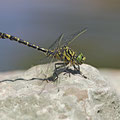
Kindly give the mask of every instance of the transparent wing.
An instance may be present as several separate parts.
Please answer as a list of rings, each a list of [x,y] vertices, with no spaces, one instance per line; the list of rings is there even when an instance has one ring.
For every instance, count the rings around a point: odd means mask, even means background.
[[[60,43],[64,35],[65,34],[61,34],[58,38],[58,39],[53,42],[49,47],[48,49],[52,50],[60,47]],[[39,63],[41,64],[50,63],[54,61],[56,61],[56,59],[52,59],[51,61],[51,57],[46,56],[41,58]]]
[[[65,46],[67,46],[71,43],[81,35],[87,31],[87,28],[85,28],[80,31],[78,31],[70,35],[63,38],[61,42],[61,46],[67,45]]]
[[[53,42],[49,47],[48,49],[53,49],[61,47],[60,46],[60,42],[62,41],[64,34],[62,33],[58,38],[58,39]]]
[[[48,49],[54,49],[59,48],[65,45],[67,46],[76,39],[82,34],[87,31],[87,28],[85,28],[80,31],[78,31],[74,33],[67,36],[64,36],[63,32],[60,36],[59,36],[57,40],[54,41]]]

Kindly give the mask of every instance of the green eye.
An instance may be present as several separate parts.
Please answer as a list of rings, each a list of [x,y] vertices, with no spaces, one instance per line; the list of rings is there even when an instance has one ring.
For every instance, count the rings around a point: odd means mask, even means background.
[[[80,62],[81,62],[82,58],[82,57],[81,53],[79,56],[78,54],[77,61]]]
[[[86,58],[82,56],[84,55],[82,53],[78,55],[77,58],[78,63],[80,63],[86,60]]]

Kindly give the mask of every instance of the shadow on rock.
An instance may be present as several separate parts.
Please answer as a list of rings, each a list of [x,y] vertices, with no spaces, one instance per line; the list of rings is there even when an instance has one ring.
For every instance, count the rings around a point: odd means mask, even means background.
[[[79,74],[83,77],[86,78],[87,78],[87,77],[83,75],[80,71],[76,70],[69,69],[68,67],[66,68],[60,68],[56,70],[55,69],[52,75],[52,76],[44,78],[37,78],[37,77],[29,79],[22,78],[18,78],[11,80],[13,79],[9,79],[1,80],[0,83],[5,82],[10,82],[23,81],[29,81],[38,80],[50,82],[51,81],[52,82],[56,82],[58,80],[59,76],[59,74],[64,73],[63,75],[69,74],[69,78],[70,77],[72,73],[72,75]]]

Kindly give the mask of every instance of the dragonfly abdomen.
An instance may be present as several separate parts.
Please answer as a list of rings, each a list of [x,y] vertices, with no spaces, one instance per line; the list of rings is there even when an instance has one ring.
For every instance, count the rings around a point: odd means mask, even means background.
[[[36,44],[32,44],[17,37],[15,37],[11,35],[5,33],[1,33],[0,31],[0,38],[3,39],[8,39],[12,41],[17,41],[19,43],[23,44],[27,46],[41,51],[45,53],[49,51],[48,50],[43,48],[39,48],[41,47],[34,45]]]

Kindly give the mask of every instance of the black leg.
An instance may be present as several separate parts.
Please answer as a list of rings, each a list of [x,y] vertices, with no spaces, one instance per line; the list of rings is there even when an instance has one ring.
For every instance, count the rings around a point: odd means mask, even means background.
[[[76,72],[80,73],[80,69],[79,64],[77,68],[74,64],[73,66],[75,71],[78,71]]]
[[[78,69],[80,72],[80,66],[78,64]]]
[[[58,78],[58,75],[57,70],[63,67],[65,68],[65,66],[69,63],[55,63],[55,68],[54,75],[56,76],[55,80],[59,79]]]
[[[69,73],[69,78],[70,76],[70,72],[68,67],[66,67],[65,72],[67,72],[63,74],[65,75],[65,74]]]
[[[55,68],[57,70],[57,69],[67,66],[69,63],[64,63],[63,61],[62,63],[55,63]],[[59,66],[58,65],[59,65]],[[57,66],[58,66],[58,67]]]
[[[55,70],[56,70],[62,67],[66,66],[66,64],[64,63],[55,63]],[[59,67],[56,66],[60,65],[59,66]]]
[[[82,77],[87,78],[84,74],[83,76],[83,74],[80,70],[80,68],[79,64],[77,68],[74,64],[73,66],[74,68],[78,73],[79,71],[79,73]]]

